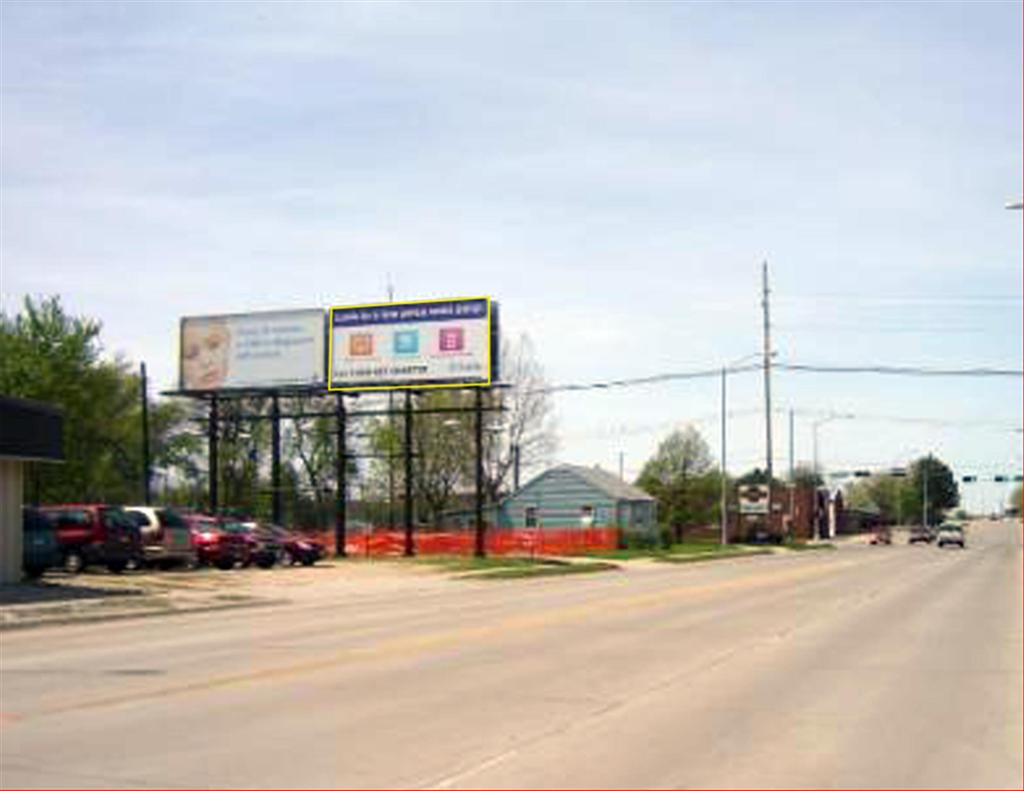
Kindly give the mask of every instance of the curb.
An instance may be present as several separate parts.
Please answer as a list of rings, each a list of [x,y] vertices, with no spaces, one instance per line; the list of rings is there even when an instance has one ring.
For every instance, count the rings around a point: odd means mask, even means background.
[[[125,620],[186,615],[238,609],[250,609],[290,603],[288,599],[269,599],[247,602],[228,602],[185,609],[157,609],[140,612],[121,612],[105,614],[85,615],[80,617],[68,616],[9,622],[0,622],[0,632],[13,631],[50,626],[56,626],[95,623]]]

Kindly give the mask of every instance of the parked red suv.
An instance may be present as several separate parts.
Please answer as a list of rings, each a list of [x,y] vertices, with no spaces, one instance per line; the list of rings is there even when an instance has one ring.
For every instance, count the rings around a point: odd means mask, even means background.
[[[120,573],[132,562],[141,562],[143,552],[140,532],[136,524],[120,507],[98,504],[71,504],[42,507],[38,509],[54,522],[63,560],[63,568],[70,573],[78,573],[90,565],[105,565],[111,572]]]
[[[229,570],[239,563],[244,566],[251,562],[249,545],[244,535],[225,529],[221,519],[207,515],[192,513],[181,515],[191,530],[192,542],[196,552],[198,565],[212,565],[224,570]]]

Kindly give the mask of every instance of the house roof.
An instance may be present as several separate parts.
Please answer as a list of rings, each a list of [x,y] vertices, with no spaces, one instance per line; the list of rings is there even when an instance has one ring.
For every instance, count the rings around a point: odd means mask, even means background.
[[[623,481],[613,474],[598,467],[588,467],[576,465],[563,464],[548,471],[562,470],[570,472],[581,478],[590,485],[617,499],[652,501],[656,498],[639,488]]]

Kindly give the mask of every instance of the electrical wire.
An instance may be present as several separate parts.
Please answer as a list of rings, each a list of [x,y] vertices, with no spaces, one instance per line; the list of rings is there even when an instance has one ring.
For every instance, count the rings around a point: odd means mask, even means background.
[[[1024,377],[1024,371],[1017,369],[989,368],[933,368],[913,366],[884,366],[880,365],[864,366],[814,365],[793,363],[776,363],[773,367],[783,371],[820,373],[869,374],[933,377],[1012,377],[1019,378]]]

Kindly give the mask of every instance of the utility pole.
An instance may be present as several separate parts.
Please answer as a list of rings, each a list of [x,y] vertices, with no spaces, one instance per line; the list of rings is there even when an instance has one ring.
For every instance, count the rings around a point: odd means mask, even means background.
[[[721,371],[721,466],[720,521],[720,542],[723,546],[728,543],[727,526],[728,522],[727,501],[726,445],[726,428],[727,424],[726,407],[726,386],[727,370],[724,366]]]
[[[148,406],[148,390],[146,364],[142,362],[140,368],[140,385],[142,432],[143,478],[143,487],[144,503],[148,506],[151,502],[151,471],[150,452]]]
[[[281,444],[279,396],[276,391],[272,396],[271,406],[272,452],[271,474],[272,486],[272,522],[276,525],[282,525],[281,488]],[[293,521],[295,517],[293,500]]]
[[[388,420],[389,432],[387,470],[388,468],[388,489],[389,495],[388,518],[389,529],[393,530],[395,525],[395,465],[397,460],[394,451],[395,447],[394,390],[388,390]],[[387,291],[389,304],[394,301],[394,290],[390,273],[387,273]]]
[[[624,454],[621,450],[618,455],[619,467],[619,477],[621,481],[624,481]]]
[[[404,417],[404,440],[403,445],[405,466],[404,471],[404,487],[405,491],[404,514],[404,555],[411,558],[415,553],[413,530],[414,513],[413,490],[413,426],[412,391],[406,389],[405,394]]]
[[[766,450],[767,490],[768,496],[768,529],[770,533],[772,526],[773,504],[772,496],[773,466],[772,422],[771,403],[771,352],[770,329],[770,312],[768,276],[768,265],[766,259],[762,266],[763,305],[763,339],[764,345],[763,356],[765,412]]]
[[[335,557],[346,557],[347,531],[347,450],[346,433],[347,429],[346,412],[343,393],[338,392],[336,403],[336,451],[335,458],[336,470],[335,535]],[[365,497],[361,499],[365,502]]]
[[[789,514],[790,531],[793,531],[795,512],[795,474],[794,451],[794,411],[791,407],[789,410],[789,506],[788,510]]]
[[[482,388],[476,388],[475,395],[475,530],[474,553],[476,557],[486,557],[485,523],[484,519],[483,464],[483,395]]]
[[[929,475],[931,456],[930,452],[924,461],[923,476],[923,501],[922,524],[926,529],[928,526],[928,502],[929,504],[928,491]]]

